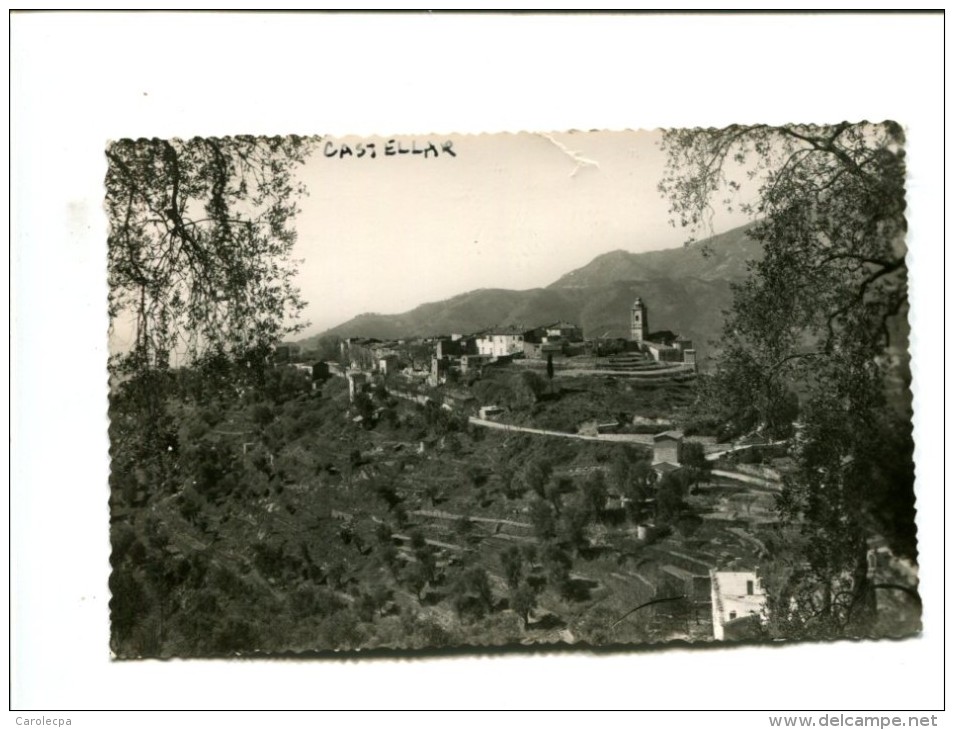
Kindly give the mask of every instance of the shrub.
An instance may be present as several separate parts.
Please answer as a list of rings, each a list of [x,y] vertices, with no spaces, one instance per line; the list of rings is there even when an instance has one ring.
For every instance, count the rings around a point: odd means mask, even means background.
[[[500,562],[503,570],[505,579],[508,585],[511,589],[515,589],[519,584],[523,571],[523,556],[519,548],[515,546],[510,546],[503,550],[499,555]]]
[[[531,503],[530,510],[530,520],[534,528],[534,533],[537,538],[543,541],[551,540],[556,535],[556,528],[555,513],[552,505],[548,502],[541,499],[536,499]]]

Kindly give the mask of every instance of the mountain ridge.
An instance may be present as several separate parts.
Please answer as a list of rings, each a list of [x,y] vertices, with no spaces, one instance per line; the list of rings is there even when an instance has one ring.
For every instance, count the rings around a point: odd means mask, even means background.
[[[761,252],[760,244],[747,236],[751,223],[688,245],[637,253],[618,249],[598,255],[586,265],[570,272],[551,284],[550,288],[602,285],[611,280],[629,280],[643,278],[676,278],[693,276],[705,280],[728,278],[736,279],[744,272],[744,262],[759,256]]]
[[[747,262],[760,255],[760,245],[747,236],[748,224],[687,246],[639,253],[619,249],[598,255],[587,264],[566,274],[547,286],[521,290],[488,287],[468,291],[440,301],[425,303],[400,314],[365,313],[299,342],[305,349],[325,335],[386,339],[472,333],[492,327],[514,325],[528,328],[564,319],[581,325],[587,337],[629,337],[629,311],[637,295],[647,303],[650,329],[670,329],[694,340],[701,358],[710,350],[710,340],[721,332],[722,312],[731,305],[731,285],[747,276]]]

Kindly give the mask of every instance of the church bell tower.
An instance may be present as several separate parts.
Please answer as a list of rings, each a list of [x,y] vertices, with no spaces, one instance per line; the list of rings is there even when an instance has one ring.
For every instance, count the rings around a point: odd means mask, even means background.
[[[648,323],[647,310],[645,305],[638,296],[633,305],[631,313],[631,340],[641,344],[647,339],[648,333]]]

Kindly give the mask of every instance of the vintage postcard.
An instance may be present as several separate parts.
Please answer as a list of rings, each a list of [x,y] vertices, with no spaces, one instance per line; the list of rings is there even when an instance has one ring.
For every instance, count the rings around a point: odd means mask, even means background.
[[[274,653],[573,645],[585,648],[709,642],[899,638],[920,632],[907,305],[904,138],[900,126],[890,122],[659,130],[374,137],[262,136],[116,140],[105,149],[110,294],[111,648],[117,658],[243,656]]]

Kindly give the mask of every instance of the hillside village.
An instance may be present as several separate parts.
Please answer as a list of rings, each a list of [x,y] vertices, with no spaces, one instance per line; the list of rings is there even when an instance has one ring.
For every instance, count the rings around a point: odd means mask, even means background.
[[[557,367],[599,373],[603,371],[648,371],[652,365],[668,374],[696,370],[696,353],[691,340],[665,330],[649,333],[646,306],[638,298],[632,310],[632,333],[630,338],[586,337],[580,325],[560,320],[528,329],[516,325],[494,326],[476,333],[444,335],[406,339],[380,340],[375,338],[349,337],[341,340],[341,356],[352,369],[385,373],[399,371],[411,378],[430,378],[433,385],[445,383],[449,372],[464,374],[521,360],[530,367],[552,359]],[[279,358],[290,360],[308,360],[308,353],[292,342],[279,347]]]
[[[903,130],[899,125],[837,125],[665,130],[651,143],[668,160],[647,179],[669,202],[669,216],[693,235],[709,232],[726,162],[750,165],[758,199],[738,206],[748,224],[694,243],[651,251],[610,250],[545,285],[569,261],[533,258],[550,237],[575,258],[638,234],[638,249],[651,248],[651,230],[634,219],[609,235],[567,230],[586,219],[544,194],[524,272],[498,269],[499,259],[519,250],[520,230],[495,233],[493,249],[473,248],[490,268],[473,279],[429,275],[460,259],[428,257],[424,276],[381,218],[363,233],[324,230],[350,216],[311,216],[318,229],[300,237],[293,224],[303,188],[292,182],[312,143],[300,137],[117,141],[109,146],[110,322],[135,331],[110,359],[111,646],[118,658],[567,644],[615,646],[673,641],[803,640],[909,636],[920,629],[905,236]],[[383,307],[486,282],[493,284],[389,314],[368,311],[296,343],[278,339],[304,333],[306,314],[327,324],[365,307]],[[324,285],[300,275],[296,245],[320,257]],[[456,207],[476,202],[460,195],[439,211],[460,231]],[[602,221],[639,210],[627,204],[599,214]],[[424,238],[448,252],[439,223]],[[401,239],[418,244],[413,228],[400,228]],[[534,289],[497,288],[520,281]]]
[[[625,620],[624,604],[647,611],[636,623],[653,638],[755,639],[765,635],[768,610],[765,591],[767,542],[776,523],[774,503],[789,463],[787,443],[766,443],[756,437],[726,442],[697,425],[685,430],[688,399],[679,399],[691,388],[699,367],[692,341],[667,330],[650,332],[647,303],[638,297],[630,309],[630,338],[587,338],[580,327],[564,320],[528,329],[513,326],[493,327],[477,333],[391,341],[360,337],[340,340],[338,360],[308,363],[308,354],[290,345],[278,356],[319,381],[335,376],[347,381],[353,422],[372,429],[388,408],[377,394],[422,406],[437,405],[492,438],[532,437],[539,441],[574,440],[628,452],[623,461],[573,463],[565,472],[559,492],[574,491],[572,477],[599,478],[605,486],[605,503],[598,508],[599,521],[581,531],[579,553],[616,553],[615,565],[598,566],[598,559],[571,565],[586,594],[606,606],[616,605]],[[460,520],[493,528],[488,542],[546,542],[526,514],[534,505],[487,511],[492,505],[460,494],[454,501],[454,511],[416,509],[426,539],[444,559],[452,560],[457,547],[446,531],[447,521]],[[546,404],[559,402],[567,391],[582,390],[590,400],[606,385],[615,390],[602,413],[591,413],[559,428],[539,427]],[[532,416],[523,405],[493,399],[494,390],[480,386],[505,378],[534,382]],[[649,465],[644,487],[637,495],[613,469],[630,458]],[[417,445],[422,458],[441,458],[446,440]],[[871,546],[871,571],[886,566],[883,546]],[[554,637],[564,640],[575,636],[562,622]],[[542,489],[559,515],[562,499]],[[913,568],[907,567],[907,580],[914,581]],[[368,479],[377,472],[368,465]]]
[[[527,329],[514,325],[492,327],[477,333],[381,341],[374,338],[347,338],[340,341],[340,364],[351,373],[390,375],[399,373],[410,381],[436,386],[459,382],[461,376],[482,374],[484,369],[512,365],[537,370],[550,365],[565,375],[620,375],[645,378],[691,378],[697,370],[696,352],[691,341],[666,330],[649,333],[647,306],[638,298],[631,309],[631,338],[585,338],[582,329],[576,324],[560,321]],[[315,355],[293,343],[284,343],[276,353],[276,361],[296,363],[307,370]]]
[[[791,567],[780,561],[778,499],[799,440],[768,441],[757,433],[733,433],[697,414],[700,372],[691,341],[667,330],[650,331],[651,303],[639,298],[628,308],[629,338],[590,337],[573,323],[560,320],[534,328],[495,327],[467,335],[392,340],[325,338],[311,351],[290,342],[276,349],[260,383],[236,389],[229,380],[184,369],[177,375],[167,417],[156,425],[168,448],[160,461],[142,462],[130,421],[113,415],[111,438],[127,445],[114,453],[111,475],[113,648],[119,656],[204,656],[260,651],[391,649],[568,643],[596,646],[670,641],[765,640],[785,635],[773,624],[770,597],[782,590]],[[877,539],[868,546],[870,578],[905,589],[879,595],[877,634],[902,636],[917,626],[916,568]],[[118,393],[112,407],[119,414],[133,391]],[[158,498],[149,485],[160,478],[169,492]]]

